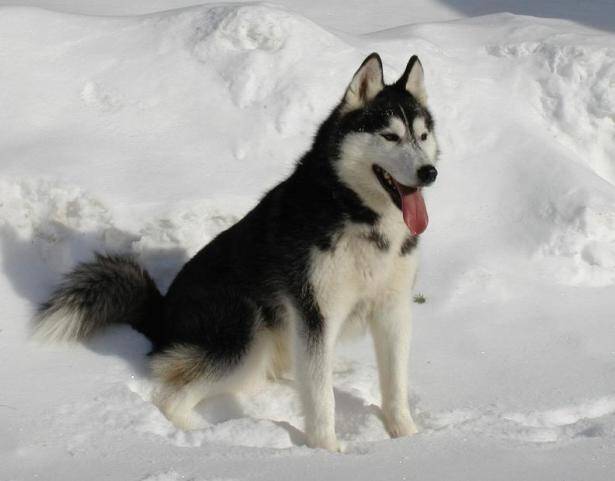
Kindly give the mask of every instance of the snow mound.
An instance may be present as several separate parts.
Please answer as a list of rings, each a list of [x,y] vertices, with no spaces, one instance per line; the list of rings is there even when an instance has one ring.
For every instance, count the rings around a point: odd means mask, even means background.
[[[268,114],[277,117],[276,128],[282,133],[292,130],[302,117],[290,118],[291,112],[303,113],[313,111],[318,100],[318,85],[310,85],[304,81],[314,76],[314,71],[320,69],[325,76],[329,74],[330,53],[348,50],[349,46],[327,31],[304,18],[284,10],[263,5],[250,6],[228,6],[214,7],[201,12],[188,14],[184,20],[181,16],[174,18],[178,31],[187,33],[186,46],[208,70],[213,70],[225,84],[234,103],[240,108],[268,108]]]
[[[541,213],[544,219],[554,225],[554,229],[549,240],[543,244],[537,253],[538,257],[545,256],[545,261],[550,267],[549,271],[561,282],[573,285],[578,284],[597,286],[611,285],[615,283],[615,202],[601,200],[594,195],[578,190],[565,197],[545,204]],[[567,258],[567,262],[560,261]]]
[[[517,66],[521,63],[534,73],[532,80],[536,83],[538,88],[535,96],[532,100],[533,106],[541,111],[554,133],[555,138],[569,148],[573,149],[579,161],[587,165],[611,184],[615,184],[615,137],[613,133],[615,126],[615,45],[610,39],[606,38],[611,47],[591,45],[592,41],[579,43],[578,38],[564,35],[554,35],[540,42],[523,42],[489,47],[487,52],[496,56],[513,58]]]
[[[30,480],[44,471],[55,479],[111,478],[154,481],[266,479],[326,479],[335,468],[337,479],[413,479],[496,479],[506,467],[511,479],[551,478],[610,480],[614,471],[615,407],[613,312],[615,294],[614,35],[559,20],[501,14],[442,23],[403,26],[360,37],[333,32],[289,10],[263,4],[215,4],[134,17],[85,17],[24,8],[0,9],[0,153],[0,246],[1,250],[0,391],[0,477]],[[152,403],[153,386],[147,371],[148,340],[125,326],[109,330],[83,347],[42,349],[26,342],[32,307],[46,297],[61,275],[97,250],[133,253],[164,290],[182,264],[213,237],[245,214],[270,186],[284,178],[310,142],[317,126],[339,99],[359,63],[373,50],[382,54],[387,81],[392,81],[413,53],[422,59],[442,152],[438,181],[426,194],[431,223],[421,242],[422,267],[417,287],[427,301],[416,308],[409,403],[421,432],[412,438],[391,441],[383,426],[376,365],[369,339],[341,347],[334,372],[337,431],[349,455],[336,457],[305,448],[301,410],[291,379],[269,385],[256,392],[217,398],[196,407],[194,432],[175,429]],[[389,26],[399,25],[395,7],[382,9]],[[329,5],[341,19],[349,8]],[[541,476],[527,476],[534,467]]]
[[[0,115],[0,121],[10,127],[0,132],[0,140],[5,146],[7,174],[26,175],[52,148],[54,170],[64,172],[65,180],[82,186],[90,190],[103,189],[114,199],[130,203],[160,202],[163,195],[171,202],[204,198],[202,179],[222,175],[206,185],[208,198],[241,194],[252,199],[280,177],[280,166],[289,167],[306,146],[318,120],[337,102],[364,54],[338,37],[297,14],[267,5],[231,5],[203,6],[132,18],[96,18],[72,16],[25,8],[5,8],[0,19],[0,40],[9,50],[23,52],[0,76],[3,85],[12,85],[10,98],[5,99],[7,107]],[[191,169],[202,174],[185,180],[183,191],[150,188]],[[105,166],[107,174],[93,179],[87,166],[92,160]],[[19,33],[29,21],[42,26],[26,38]],[[33,113],[29,121],[15,121],[7,111]],[[141,175],[146,162],[149,182],[136,184],[128,179]],[[338,66],[346,64],[348,74],[340,76]],[[336,86],[323,92],[323,85]],[[30,67],[35,62],[38,66],[34,73]]]
[[[141,479],[141,481],[182,481],[186,478],[173,470],[164,472],[150,475],[148,475]]]
[[[57,281],[59,276],[80,261],[91,260],[93,251],[131,253],[149,269],[162,289],[166,288],[181,266],[209,240],[222,230],[235,223],[245,211],[244,201],[240,198],[225,207],[206,200],[161,212],[158,217],[147,219],[133,231],[119,228],[112,211],[99,200],[81,189],[46,180],[2,180],[0,182],[0,204],[4,207],[0,213],[0,229],[3,235],[3,260],[7,269],[11,263],[32,266],[23,277],[37,277],[42,283],[40,288],[48,294],[50,285]],[[28,259],[25,263],[20,258]]]
[[[615,413],[615,399],[612,395],[575,405],[541,411],[535,411],[526,413],[491,410],[487,412],[478,412],[470,410],[463,410],[431,414],[424,421],[428,429],[436,431],[452,429],[467,433],[488,433],[493,439],[503,439],[518,443],[529,443],[536,444],[572,442],[576,439],[602,437],[611,429],[610,417]]]

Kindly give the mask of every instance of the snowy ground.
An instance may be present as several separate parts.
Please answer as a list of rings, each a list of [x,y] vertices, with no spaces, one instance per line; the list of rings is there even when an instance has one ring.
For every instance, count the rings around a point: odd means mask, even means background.
[[[615,480],[615,4],[604,2],[516,2],[516,12],[557,17],[548,19],[492,12],[509,9],[514,2],[450,1],[354,2],[350,12],[329,2],[288,0],[285,7],[257,4],[221,4],[124,17],[91,17],[20,7],[0,7],[0,476],[0,481],[63,480],[209,481],[298,479],[415,480]],[[146,364],[147,340],[126,327],[109,331],[84,348],[40,347],[26,340],[32,307],[47,295],[60,274],[98,249],[133,251],[165,287],[181,264],[213,236],[241,216],[267,188],[286,175],[366,54],[373,50],[383,55],[386,77],[395,79],[413,52],[422,57],[443,153],[439,179],[427,198],[431,222],[422,242],[422,269],[418,287],[428,301],[415,309],[410,402],[422,432],[411,438],[389,441],[379,417],[376,369],[368,340],[340,347],[336,373],[337,428],[347,453],[336,455],[303,447],[299,406],[290,383],[270,385],[252,396],[219,399],[199,407],[203,428],[186,434],[172,427],[151,403]],[[82,13],[142,13],[189,4],[182,0],[119,2],[54,0],[22,2]]]

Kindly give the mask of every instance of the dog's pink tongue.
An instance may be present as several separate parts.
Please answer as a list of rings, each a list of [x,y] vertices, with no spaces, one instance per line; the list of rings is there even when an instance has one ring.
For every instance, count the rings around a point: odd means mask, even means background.
[[[397,187],[401,197],[402,203],[402,210],[404,221],[413,235],[418,235],[426,230],[428,223],[428,216],[423,196],[420,189],[413,189],[397,184]]]

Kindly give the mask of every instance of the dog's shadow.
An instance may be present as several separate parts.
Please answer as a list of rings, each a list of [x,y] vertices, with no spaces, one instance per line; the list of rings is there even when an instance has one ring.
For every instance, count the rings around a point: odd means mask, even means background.
[[[2,269],[17,295],[31,302],[31,318],[33,318],[38,306],[47,299],[62,277],[67,265],[72,266],[82,261],[92,260],[94,252],[132,254],[150,273],[163,292],[188,258],[187,252],[180,247],[147,249],[142,247],[136,253],[132,246],[141,238],[137,235],[114,228],[110,228],[95,232],[80,232],[61,224],[48,223],[42,230],[34,230],[31,238],[23,238],[13,227],[6,225],[0,227],[0,248],[2,255]],[[146,355],[152,347],[146,338],[127,326],[112,326],[85,343],[86,347],[99,354],[120,358],[127,362],[137,374],[145,376],[148,372]],[[29,330],[34,327],[30,323]]]
[[[282,384],[285,392],[276,398],[276,409],[280,410],[275,414],[275,418],[269,418],[266,412],[261,415],[255,413],[254,407],[250,408],[251,399],[231,394],[221,395],[202,401],[195,409],[201,419],[209,426],[246,418],[261,419],[272,423],[286,432],[291,443],[295,446],[304,446],[307,442],[305,433],[294,424],[300,423],[301,412],[297,408],[294,396],[299,396],[294,381],[284,379],[275,381],[276,384]],[[336,432],[340,440],[344,442],[367,441],[378,441],[390,439],[384,425],[384,418],[380,407],[367,401],[360,396],[334,387],[336,419]],[[287,404],[280,401],[287,398]],[[286,416],[288,420],[279,419]]]

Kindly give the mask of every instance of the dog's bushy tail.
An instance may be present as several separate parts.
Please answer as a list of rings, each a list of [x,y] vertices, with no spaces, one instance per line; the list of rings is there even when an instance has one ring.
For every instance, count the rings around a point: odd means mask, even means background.
[[[47,302],[41,305],[34,320],[35,326],[34,338],[43,341],[78,341],[86,339],[99,330],[111,324],[128,324],[148,337],[155,343],[159,331],[163,297],[150,276],[135,260],[128,256],[118,255],[102,255],[97,253],[93,261],[79,264],[73,271],[69,272]]]

